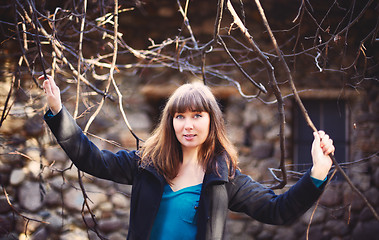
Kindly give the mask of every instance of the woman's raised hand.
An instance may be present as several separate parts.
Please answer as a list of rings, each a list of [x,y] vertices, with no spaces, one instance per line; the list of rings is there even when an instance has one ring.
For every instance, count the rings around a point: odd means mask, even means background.
[[[56,84],[54,80],[51,76],[47,75],[47,79],[44,80],[43,85],[44,90],[47,96],[47,102],[50,109],[54,115],[60,112],[62,106],[60,94],[60,90],[58,86]],[[44,79],[44,76],[40,76],[38,79],[40,80]]]
[[[326,177],[332,165],[332,161],[330,157],[329,158],[329,154],[334,153],[335,147],[334,147],[332,139],[330,139],[328,135],[323,131],[313,132],[314,136],[314,139],[311,152],[313,161],[313,166],[311,172],[311,176],[315,178],[320,180],[324,180]]]

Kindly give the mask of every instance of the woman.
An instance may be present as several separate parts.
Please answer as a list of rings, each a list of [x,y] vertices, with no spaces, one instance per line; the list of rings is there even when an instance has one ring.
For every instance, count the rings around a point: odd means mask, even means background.
[[[105,150],[101,151],[87,138],[61,103],[60,92],[53,79],[49,77],[43,84],[50,109],[45,116],[45,120],[60,144],[70,158],[79,169],[96,177],[132,185],[130,220],[128,239],[222,239],[228,210],[243,212],[259,221],[270,224],[286,224],[295,220],[311,207],[321,194],[323,185],[332,163],[328,155],[334,151],[332,140],[322,131],[315,133],[311,153],[314,166],[293,186],[284,194],[278,195],[241,173],[237,167],[237,152],[227,138],[220,108],[208,87],[200,84],[186,84],[178,88],[169,99],[163,111],[159,125],[140,151],[120,151],[115,153]]]

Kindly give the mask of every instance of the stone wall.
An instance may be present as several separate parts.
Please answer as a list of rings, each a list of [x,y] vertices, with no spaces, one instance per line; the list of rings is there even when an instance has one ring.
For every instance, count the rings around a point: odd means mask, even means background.
[[[87,209],[83,209],[83,195],[79,186],[77,170],[70,162],[64,152],[57,146],[42,120],[43,104],[26,107],[16,104],[1,129],[0,177],[13,208],[8,204],[5,193],[0,195],[0,239],[26,239],[26,235],[34,239],[98,239],[95,233],[87,228],[85,221],[90,228],[95,226]],[[264,184],[269,184],[272,178],[267,168],[278,166],[279,154],[277,111],[275,104],[268,105],[256,100],[247,102],[237,95],[232,95],[225,100],[224,109],[229,135],[240,151],[240,166],[243,172]],[[376,152],[379,145],[379,90],[378,86],[373,85],[349,102],[351,116],[350,161],[362,159],[359,163],[348,167],[348,174],[373,205],[379,211],[379,158]],[[374,239],[379,233],[379,225],[364,203],[350,188],[345,181],[332,183],[326,190],[314,215],[310,229],[310,239]],[[130,187],[81,174],[84,185],[89,198],[89,206],[98,221],[96,227],[101,235],[113,240],[125,239],[128,227]],[[291,226],[271,226],[252,220],[245,215],[231,212],[227,224],[227,239],[245,239],[276,240],[305,239],[306,232],[312,213],[313,208]],[[102,138],[119,142],[122,146],[130,149],[135,148],[135,140],[128,132],[116,107],[106,106],[89,131]],[[126,108],[129,120],[138,136],[145,139],[153,124],[143,96],[135,91],[127,101],[133,102],[133,107]],[[286,112],[287,162],[292,164],[292,99],[286,99]],[[89,136],[99,147],[117,151],[118,148],[98,138]],[[89,116],[77,120],[82,127]],[[23,219],[15,211],[25,216],[42,222]],[[66,106],[72,113],[73,105],[69,101]],[[30,93],[35,96],[39,95],[39,90]],[[63,95],[64,100],[70,97]],[[292,179],[289,185],[296,181]]]

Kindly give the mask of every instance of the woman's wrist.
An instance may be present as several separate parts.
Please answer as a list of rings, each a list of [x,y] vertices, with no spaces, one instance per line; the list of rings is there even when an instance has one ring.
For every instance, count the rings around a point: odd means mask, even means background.
[[[323,180],[327,177],[329,170],[329,169],[317,167],[313,166],[311,170],[310,176],[314,178],[322,181]]]
[[[62,105],[59,106],[61,107],[50,107],[51,112],[55,115],[59,113],[61,111],[62,107]]]

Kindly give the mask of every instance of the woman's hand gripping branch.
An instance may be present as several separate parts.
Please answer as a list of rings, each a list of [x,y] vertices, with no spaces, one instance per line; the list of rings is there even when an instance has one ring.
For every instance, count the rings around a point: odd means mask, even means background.
[[[311,170],[311,175],[312,177],[320,180],[324,180],[326,178],[329,171],[332,165],[332,161],[330,157],[329,158],[329,154],[334,153],[335,149],[332,139],[330,139],[328,135],[323,131],[313,132],[314,137],[314,141],[313,141],[311,153],[313,161],[313,166]]]
[[[54,80],[51,76],[47,75],[47,79],[44,80],[43,85],[44,90],[47,96],[47,102],[50,109],[54,115],[55,115],[60,112],[60,111],[62,108],[61,98],[60,94],[60,90],[58,86],[56,84]],[[37,79],[41,80],[44,79],[44,76],[41,76]]]

